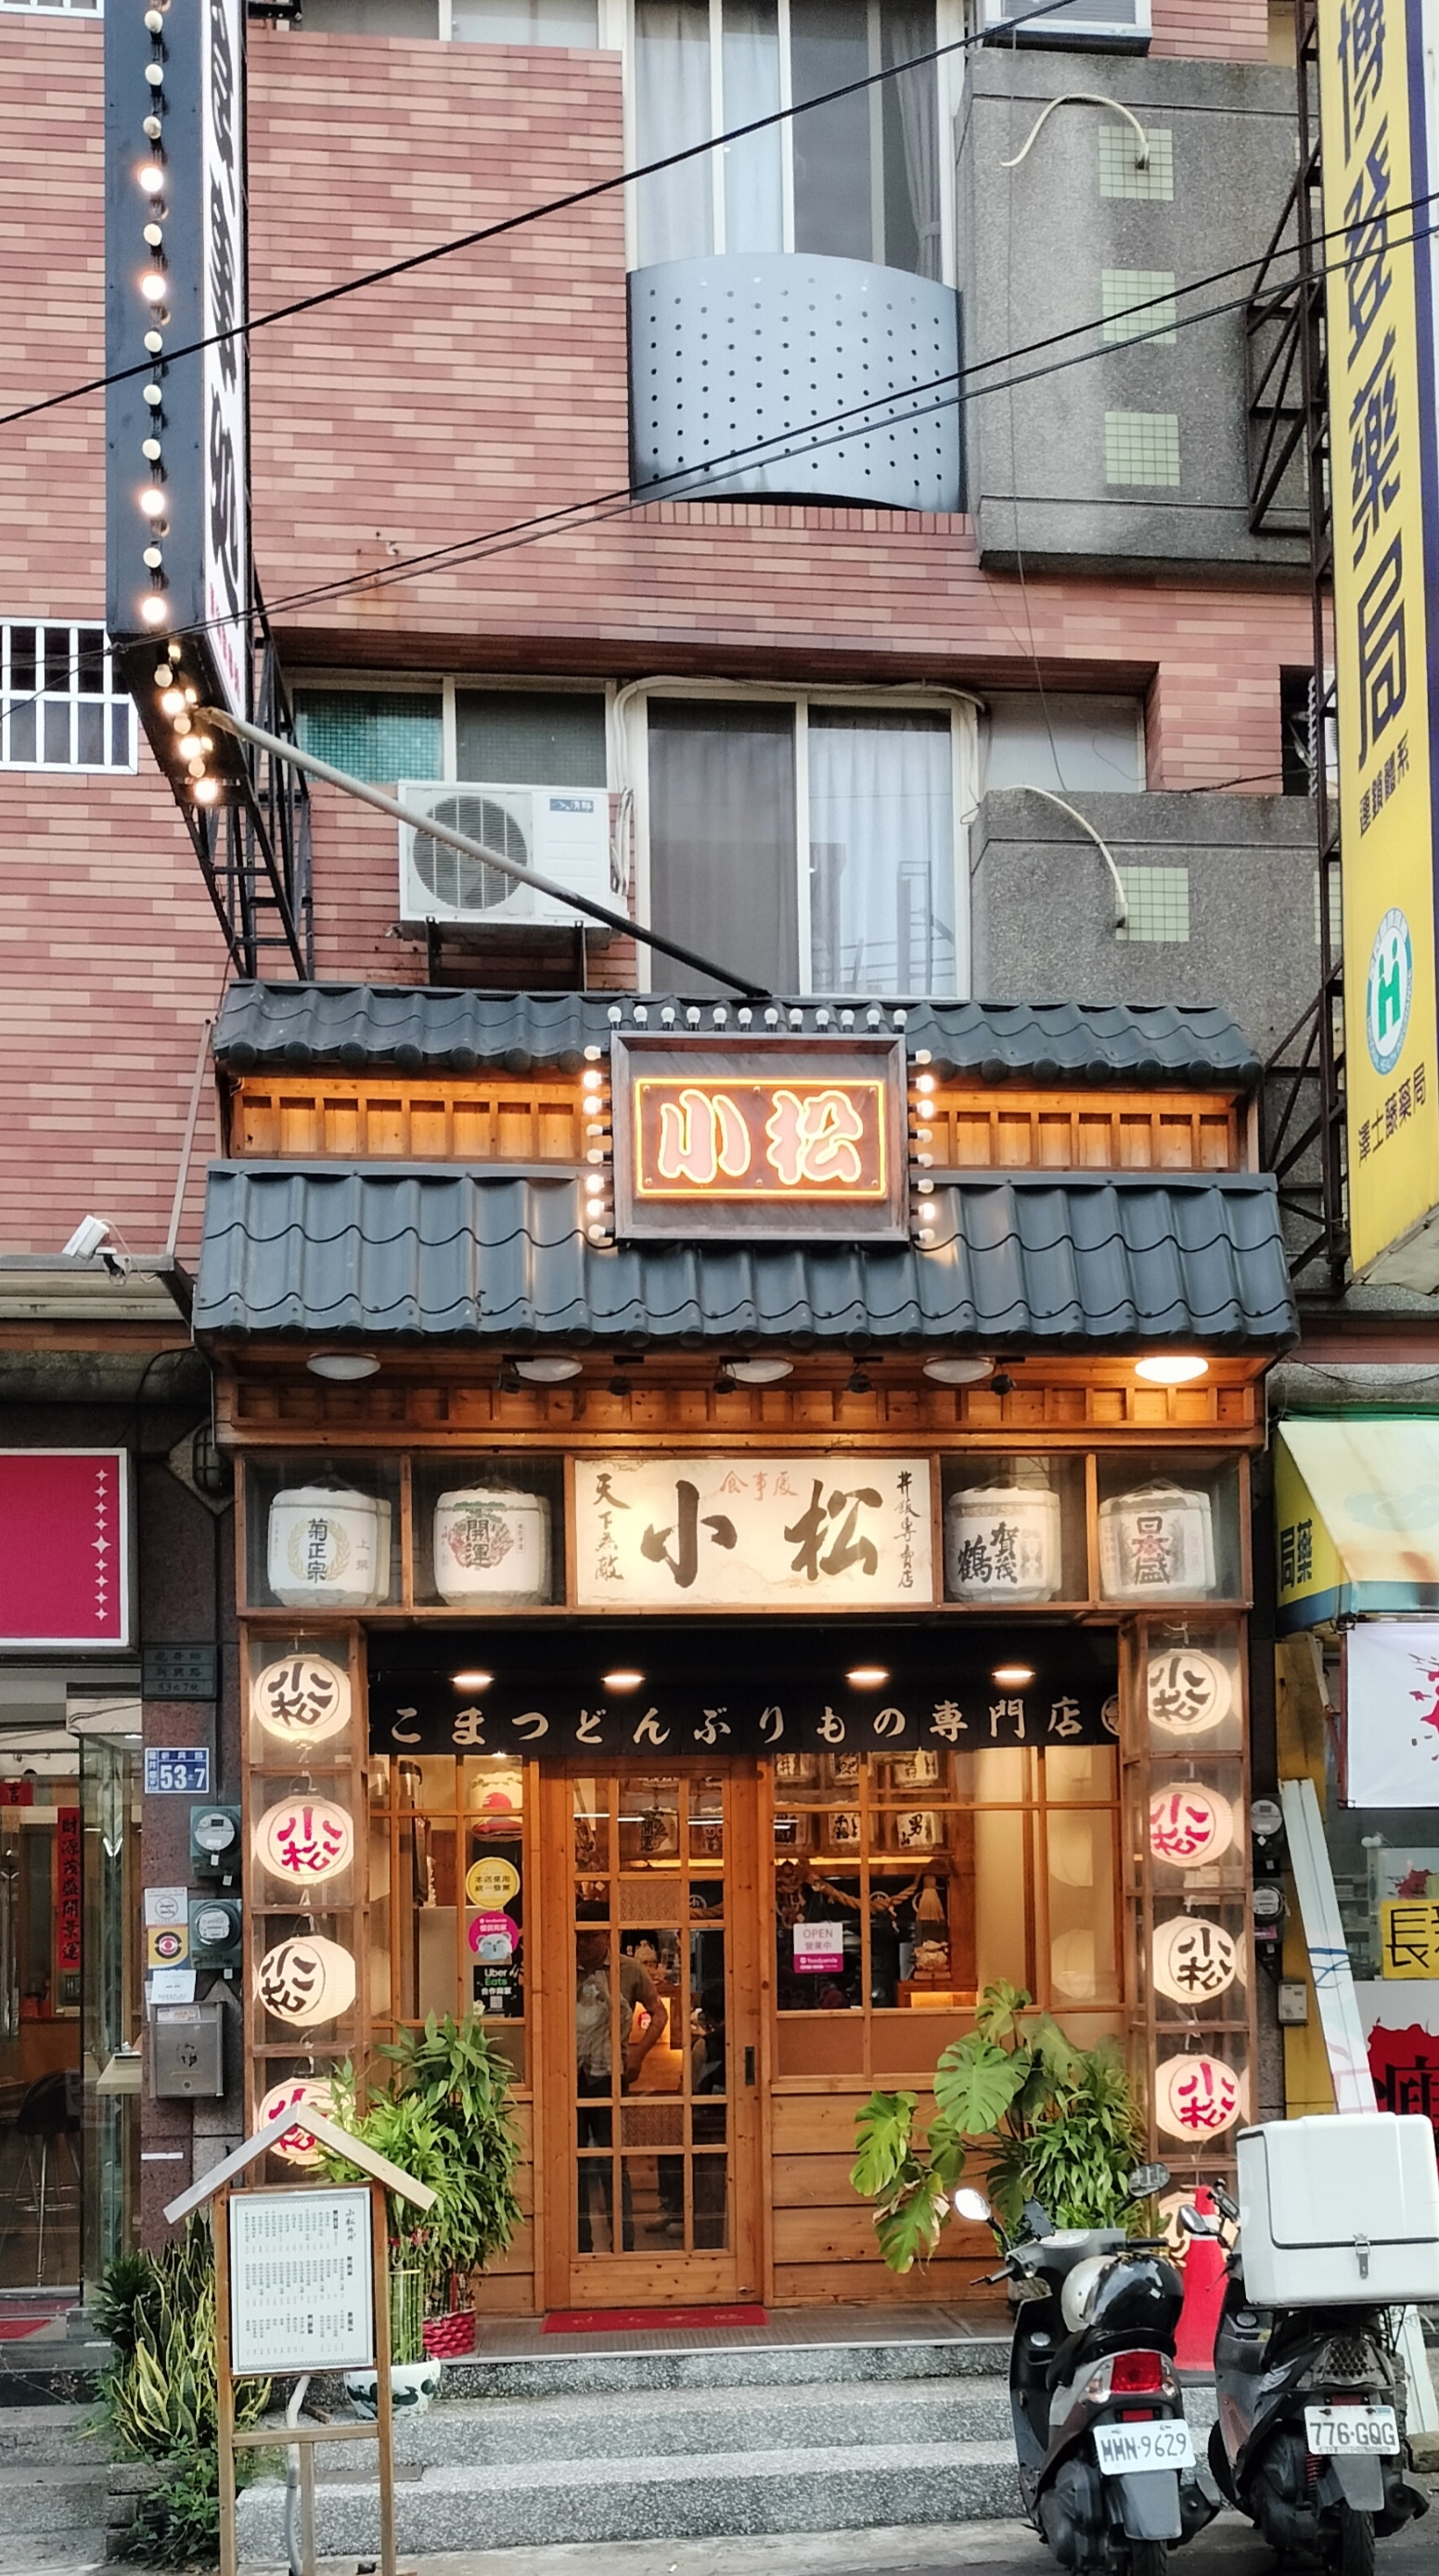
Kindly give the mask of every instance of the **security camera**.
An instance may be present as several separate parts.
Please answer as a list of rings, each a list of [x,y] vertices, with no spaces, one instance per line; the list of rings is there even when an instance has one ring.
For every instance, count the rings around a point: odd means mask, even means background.
[[[89,1259],[101,1248],[111,1230],[109,1222],[91,1214],[86,1214],[63,1247],[62,1258]]]

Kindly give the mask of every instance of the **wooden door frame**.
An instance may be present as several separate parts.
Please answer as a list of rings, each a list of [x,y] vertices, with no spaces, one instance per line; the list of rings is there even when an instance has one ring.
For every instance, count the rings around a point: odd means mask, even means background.
[[[761,2125],[768,2047],[763,2010],[765,1917],[760,1906],[761,1764],[749,1757],[667,1757],[659,1752],[639,1762],[581,1758],[539,1765],[540,1914],[538,1956],[529,1962],[542,2002],[532,2074],[536,2138],[537,2288],[545,2310],[608,2304],[656,2305],[762,2299],[767,2279],[769,2226]],[[621,1774],[633,1768],[652,1776],[724,1777],[726,1837],[724,1880],[729,2053],[730,2250],[721,2256],[674,2255],[648,2260],[640,2253],[607,2258],[631,2277],[624,2290],[597,2295],[586,2286],[586,2258],[570,2254],[570,2201],[573,2190],[571,2047],[574,1938],[569,1788],[574,1779]],[[693,2278],[677,2285],[674,2276],[682,2266]]]

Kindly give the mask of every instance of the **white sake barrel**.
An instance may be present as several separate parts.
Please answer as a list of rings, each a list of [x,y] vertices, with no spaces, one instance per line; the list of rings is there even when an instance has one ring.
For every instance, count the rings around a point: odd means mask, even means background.
[[[446,1604],[506,1607],[548,1603],[551,1583],[550,1505],[544,1496],[475,1485],[441,1494],[434,1513],[433,1547],[436,1588]]]
[[[377,1605],[389,1589],[391,1506],[354,1488],[316,1485],[282,1490],[270,1505],[267,1539],[268,1584],[279,1602],[288,1607],[357,1610]]]
[[[1161,1481],[1112,1498],[1101,1505],[1098,1518],[1101,1593],[1108,1600],[1127,1603],[1169,1603],[1206,1598],[1217,1588],[1211,1503],[1208,1494]]]
[[[952,1600],[1012,1604],[1044,1601],[1056,1597],[1062,1582],[1061,1509],[1058,1494],[1043,1486],[966,1488],[951,1495],[944,1510],[945,1591]]]

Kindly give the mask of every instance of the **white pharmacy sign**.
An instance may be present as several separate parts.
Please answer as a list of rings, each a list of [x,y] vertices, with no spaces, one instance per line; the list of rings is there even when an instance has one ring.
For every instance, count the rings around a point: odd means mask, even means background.
[[[236,2192],[229,2201],[231,2367],[235,2376],[365,2368],[375,2360],[371,2192],[362,2186],[325,2190],[292,2189]]]
[[[578,1463],[575,1475],[577,1591],[579,1606],[613,1608],[905,1608],[933,1602],[930,1467],[926,1459],[867,1458],[846,1454],[808,1458],[723,1457],[603,1458]]]

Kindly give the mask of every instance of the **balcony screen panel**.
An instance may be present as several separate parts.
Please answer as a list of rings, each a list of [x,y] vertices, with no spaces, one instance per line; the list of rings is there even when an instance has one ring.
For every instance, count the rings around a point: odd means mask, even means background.
[[[325,690],[300,692],[295,703],[299,745],[360,781],[383,784],[405,779],[438,779],[442,773],[442,700],[439,693]]]
[[[797,956],[793,710],[789,705],[727,704],[656,700],[649,707],[650,918],[660,931],[773,990],[792,991],[798,981]],[[685,972],[684,990],[728,989]]]
[[[452,39],[502,45],[592,48],[598,45],[598,0],[452,0]]]
[[[948,714],[916,712],[858,713],[815,707],[809,718],[810,883],[813,988],[820,992],[952,995],[956,969],[951,729]]]

